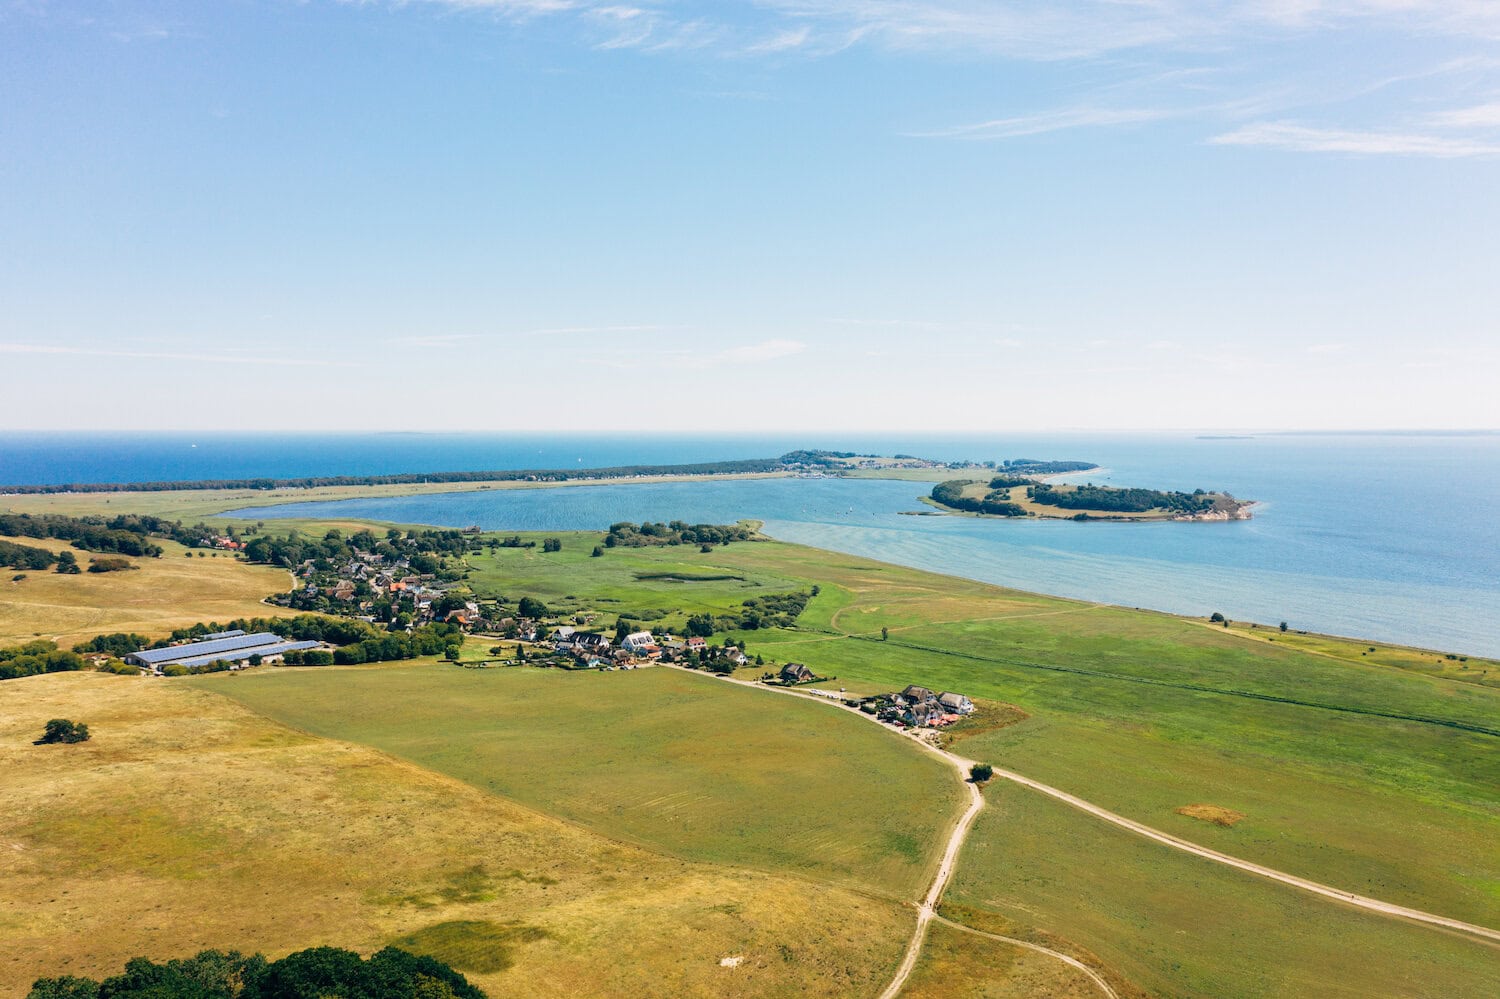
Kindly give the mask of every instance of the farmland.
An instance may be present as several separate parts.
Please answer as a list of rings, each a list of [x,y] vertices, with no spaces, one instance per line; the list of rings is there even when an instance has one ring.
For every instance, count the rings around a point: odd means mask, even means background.
[[[175,628],[206,619],[225,619],[266,613],[263,597],[288,588],[290,580],[286,571],[238,563],[228,556],[187,558],[183,547],[165,540],[159,542],[166,552],[159,558],[131,558],[137,570],[97,574],[62,575],[34,570],[17,582],[8,572],[0,584],[0,647],[41,637],[55,640],[64,647],[101,633],[121,631],[161,635]],[[86,565],[89,557],[58,540],[27,538],[24,543],[54,551],[73,550]]]
[[[622,616],[676,629],[690,613],[729,614],[751,597],[818,590],[795,626],[727,635],[771,663],[798,660],[858,694],[897,689],[911,682],[968,693],[986,713],[952,733],[954,751],[1032,776],[1186,840],[1358,893],[1492,927],[1500,926],[1500,754],[1496,754],[1500,663],[1395,646],[1201,621],[1023,593],[788,544],[744,541],[702,552],[694,546],[592,550],[600,534],[560,534],[563,549],[493,548],[468,556],[468,585],[482,598],[536,596],[557,611],[594,613],[599,628]],[[165,686],[221,703],[220,692],[320,746],[363,747],[499,804],[560,817],[569,829],[697,870],[746,872],[890,903],[917,897],[956,808],[957,793],[910,747],[851,715],[671,670],[576,674],[522,668],[477,670],[421,662],[397,666],[221,675]],[[992,786],[946,899],[952,919],[1090,958],[1122,995],[1479,995],[1496,991],[1495,946],[1353,910],[1153,845],[1020,788]],[[1004,994],[1004,989],[1090,995],[1065,969],[939,925],[908,989],[912,995]],[[431,924],[398,929],[435,952],[466,953],[494,945],[523,954],[546,943],[523,929],[540,923],[509,914],[482,928],[457,908]],[[889,971],[910,918],[893,909],[854,934],[844,944]],[[878,992],[879,973],[862,981],[851,992]],[[465,652],[472,660],[489,642],[475,637]],[[256,569],[220,559],[235,574]],[[774,892],[761,905],[790,905]]]
[[[39,974],[101,974],[146,951],[161,960],[210,947],[286,952],[322,943],[371,951],[395,941],[449,958],[492,995],[775,996],[790,991],[831,997],[875,991],[899,958],[909,921],[896,904],[873,895],[752,869],[694,863],[622,843],[368,748],[296,732],[187,684],[73,672],[5,682],[0,717],[0,844],[0,993],[19,996]],[[87,718],[95,737],[79,746],[32,746],[44,719],[63,715]],[[731,954],[745,959],[731,971],[718,963]]]
[[[916,896],[931,874],[932,855],[959,804],[959,790],[941,766],[855,718],[828,718],[816,705],[764,697],[721,682],[662,668],[607,674],[527,669],[472,670],[421,665],[342,671],[273,671],[231,679],[224,675],[194,681],[292,726],[323,736],[368,745],[607,835],[692,860],[750,866],[843,884],[898,899]]]

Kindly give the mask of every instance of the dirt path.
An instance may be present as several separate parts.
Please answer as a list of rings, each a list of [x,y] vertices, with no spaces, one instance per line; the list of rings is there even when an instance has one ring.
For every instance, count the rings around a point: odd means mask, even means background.
[[[1061,952],[1028,941],[976,929],[938,915],[934,920],[957,930],[1045,954],[1073,967],[1092,980],[1109,999],[1119,999],[1118,995],[1103,977],[1079,960]]]
[[[1113,813],[1076,796],[1008,770],[995,767],[993,777],[1008,780],[1048,796],[1133,833],[1166,846],[1378,914],[1414,921],[1500,942],[1500,931],[1355,894],[1206,848]],[[755,681],[723,677],[730,682],[755,689],[796,697],[850,712],[910,741],[954,766],[971,794],[971,803],[954,828],[932,884],[918,911],[917,927],[893,982],[880,994],[880,999],[894,999],[905,985],[919,959],[930,922],[935,918],[967,931],[1042,950],[1083,968],[1111,997],[1116,995],[1105,982],[1075,959],[1032,945],[960,926],[937,915],[936,910],[974,820],[984,805],[979,788],[966,780],[969,769],[975,762],[937,747],[917,735],[892,729],[871,716],[834,700],[789,688],[771,687]]]
[[[995,768],[994,776],[1018,783],[1141,836],[1173,848],[1303,890],[1373,912],[1457,931],[1500,943],[1500,931],[1450,918],[1363,896],[1228,855],[1184,840],[1109,811],[1068,793],[1010,771]]]
[[[955,757],[929,746],[958,766],[960,775],[970,795],[970,804],[954,828],[929,891],[918,910],[916,928],[903,959],[893,980],[881,994],[880,999],[895,999],[915,968],[925,941],[929,924],[934,918],[938,918],[937,909],[943,891],[956,865],[958,855],[968,835],[971,826],[984,804],[982,795],[978,787],[967,779],[967,771],[960,765]]]

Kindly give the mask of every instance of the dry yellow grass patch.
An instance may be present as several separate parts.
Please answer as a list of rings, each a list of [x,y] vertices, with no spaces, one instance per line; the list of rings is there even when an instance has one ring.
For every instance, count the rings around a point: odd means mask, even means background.
[[[216,694],[158,680],[74,672],[0,682],[0,976],[0,995],[20,995],[40,974],[107,974],[142,953],[161,960],[215,946],[278,955],[320,943],[371,951],[400,938],[425,942],[459,958],[470,978],[494,995],[587,996],[847,995],[873,991],[899,960],[910,916],[893,903],[788,877],[680,861],[615,842],[363,747],[316,738],[276,725]],[[47,718],[66,717],[89,724],[94,739],[77,746],[32,746]],[[737,969],[720,968],[721,957],[746,955]]]
[[[22,581],[13,582],[9,571],[0,580],[0,646],[42,638],[55,640],[64,648],[98,634],[122,631],[160,637],[176,628],[201,621],[223,621],[245,616],[267,616],[275,610],[260,602],[268,595],[288,589],[291,579],[286,571],[237,561],[225,553],[216,557],[184,557],[185,549],[170,542],[159,542],[166,551],[161,558],[131,558],[135,570],[96,574],[60,575],[54,572],[30,571]],[[57,551],[71,549],[85,568],[91,556],[57,540],[21,538],[16,542]]]
[[[1220,806],[1209,804],[1191,804],[1174,809],[1176,813],[1223,827],[1232,827],[1247,817],[1244,813]]]

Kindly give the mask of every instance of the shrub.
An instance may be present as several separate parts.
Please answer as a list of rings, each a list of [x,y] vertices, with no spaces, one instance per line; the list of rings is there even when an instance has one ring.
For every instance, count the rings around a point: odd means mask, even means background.
[[[84,742],[90,740],[90,734],[86,724],[78,723],[65,719],[53,719],[46,723],[43,735],[35,744],[72,744]]]
[[[987,763],[974,763],[970,769],[970,779],[975,783],[984,783],[990,780],[993,776],[993,766]]]
[[[98,557],[91,559],[88,571],[92,573],[102,573],[127,570],[136,568],[127,558],[108,556],[106,557]]]

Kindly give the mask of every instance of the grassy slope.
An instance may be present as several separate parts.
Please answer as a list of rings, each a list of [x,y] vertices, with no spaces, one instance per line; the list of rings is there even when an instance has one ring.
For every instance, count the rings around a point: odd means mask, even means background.
[[[855,718],[831,717],[817,705],[762,695],[709,678],[661,668],[617,673],[516,669],[467,670],[451,666],[419,665],[344,670],[282,670],[231,678],[225,674],[192,681],[235,698],[271,717],[314,733],[367,744],[604,833],[694,860],[786,871],[900,898],[915,898],[926,884],[948,822],[956,813],[960,793],[942,765]]]
[[[779,996],[791,993],[831,996],[871,993],[894,971],[910,927],[909,913],[871,895],[750,870],[696,864],[615,842],[369,749],[297,733],[187,684],[83,673],[6,681],[0,688],[0,971],[0,995],[21,995],[40,974],[115,972],[133,955],[185,956],[207,947],[261,950],[272,956],[320,943],[370,950],[413,936],[427,949],[456,961],[493,996]],[[31,746],[46,719],[60,715],[88,722],[95,738],[79,746]],[[717,963],[730,954],[746,957],[733,971]]]
[[[132,631],[152,636],[202,620],[223,620],[266,613],[263,597],[287,589],[290,581],[286,571],[240,563],[227,556],[184,558],[184,548],[163,540],[164,555],[158,559],[132,559],[138,570],[98,574],[59,575],[54,572],[28,572],[24,581],[12,582],[13,572],[6,572],[0,585],[0,646],[42,637],[57,640],[64,648],[100,633]],[[24,544],[59,551],[69,547],[65,542],[49,539],[15,539]],[[89,554],[72,549],[86,568]]]
[[[544,554],[539,548],[500,549],[467,558],[473,570],[468,584],[483,596],[503,595],[513,601],[526,594],[543,600],[553,612],[593,608],[608,617],[619,614],[636,615],[652,611],[670,611],[664,624],[679,625],[685,615],[722,610],[753,597],[793,590],[806,585],[778,571],[759,568],[752,573],[733,563],[732,555],[743,543],[703,553],[694,545],[631,549],[609,549],[598,559],[589,554],[600,539],[598,535],[568,535],[562,551]],[[678,574],[688,579],[638,579],[637,574]],[[545,535],[524,533],[521,537],[539,541]],[[741,578],[691,579],[695,577],[736,576]]]
[[[1371,996],[1444,997],[1500,995],[1500,948],[1417,926],[1361,913],[1152,844],[1012,784],[986,788],[987,809],[981,814],[945,906],[970,906],[1003,914],[1021,928],[1040,926],[1083,942],[1111,968],[1158,997],[1214,996],[1270,997],[1301,996],[1358,999]]]
[[[1500,807],[1495,738],[1429,724],[1236,696],[1230,691],[1496,725],[1500,695],[1483,684],[1500,673],[1495,662],[1470,658],[1467,670],[1418,651],[1385,649],[1376,657],[1361,643],[1315,636],[1248,635],[1156,614],[1097,608],[785,545],[736,545],[711,553],[614,551],[595,561],[581,557],[596,536],[569,537],[567,564],[546,581],[555,592],[604,599],[611,588],[634,589],[629,576],[608,563],[646,566],[664,558],[734,570],[768,583],[823,586],[795,633],[752,632],[753,651],[806,661],[855,689],[888,689],[913,680],[1023,707],[1031,719],[968,739],[959,749],[1011,766],[1188,838],[1350,888],[1491,925],[1500,924],[1500,859],[1493,850]],[[1334,976],[1333,994],[1347,981],[1392,994],[1429,994],[1407,953],[1435,953],[1443,973],[1431,979],[1454,994],[1493,993],[1494,949],[1349,913],[1322,902],[1298,899],[1297,919],[1288,920],[1284,891],[1229,871],[1183,871],[1190,859],[1129,840],[1125,852],[1097,838],[1122,837],[1084,817],[1034,806],[989,849],[977,842],[960,864],[959,897],[1105,955],[1153,991],[1165,994],[1273,994],[1279,980],[1309,986]],[[1249,817],[1231,830],[1175,815],[1172,808],[1201,801],[1236,808]],[[1191,921],[1167,943],[1155,925],[1171,913],[1223,912],[1223,930],[1195,935]],[[739,592],[713,584],[670,584],[704,604],[738,602]],[[537,585],[517,567],[496,566],[484,585],[509,589]],[[882,625],[892,630],[888,644],[847,637],[877,636]],[[1039,665],[1096,671],[1106,677],[1038,669]],[[1248,951],[1240,923],[1257,936]]]

